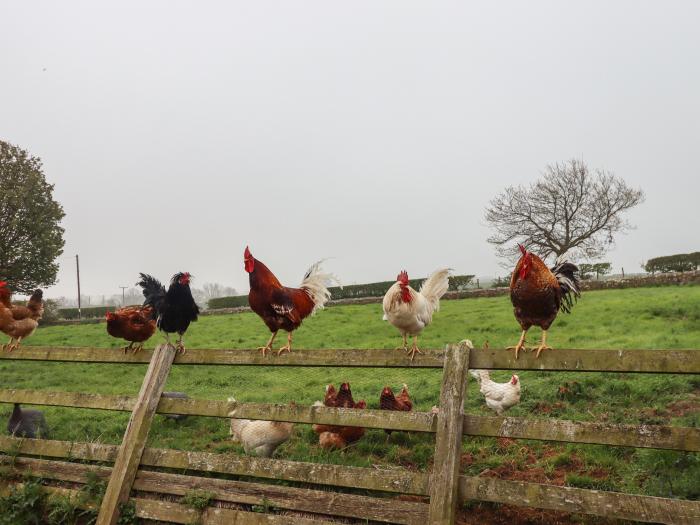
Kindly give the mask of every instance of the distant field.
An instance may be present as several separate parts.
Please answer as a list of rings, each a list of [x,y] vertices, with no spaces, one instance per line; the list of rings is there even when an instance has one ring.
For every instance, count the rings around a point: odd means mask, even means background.
[[[480,438],[464,440],[463,470],[471,475],[485,472],[507,479],[523,479],[673,497],[700,498],[700,460],[697,455],[599,446],[565,445]],[[523,400],[508,415],[545,418],[700,426],[700,377],[620,374],[522,372]],[[570,315],[561,315],[551,330],[548,342],[555,348],[700,348],[700,286],[688,286],[587,292]],[[166,388],[187,392],[191,397],[221,399],[233,396],[242,401],[258,401],[310,403],[322,397],[325,383],[350,381],[356,399],[364,398],[376,409],[380,390],[386,383],[396,388],[407,382],[419,410],[427,410],[438,401],[439,371],[274,368],[270,367],[174,367]],[[0,361],[0,386],[4,388],[29,388],[136,395],[146,366],[42,363]],[[359,443],[342,452],[321,451],[309,426],[298,425],[293,439],[277,451],[279,458],[369,466],[381,462],[422,469],[430,465],[433,443],[432,436],[396,432],[388,441],[384,432],[372,430]],[[469,337],[478,348],[487,341],[495,349],[515,343],[520,332],[507,297],[446,301],[421,340],[421,347],[437,347]],[[295,348],[393,348],[401,341],[395,329],[381,320],[381,304],[330,307],[307,321],[295,335]],[[190,348],[250,348],[262,345],[270,335],[262,322],[252,312],[237,315],[204,317],[192,326],[185,341]],[[243,451],[228,439],[228,423],[221,419],[192,417],[179,424],[158,418],[149,438],[152,446],[215,451]],[[128,415],[107,412],[46,408],[56,439],[119,443]],[[36,345],[116,347],[122,344],[106,336],[104,324],[57,326],[40,329],[26,344]],[[466,412],[488,415],[475,383],[469,385]],[[562,399],[557,396],[559,386],[579,382],[581,394]],[[10,405],[0,405],[0,418],[9,416]],[[540,330],[531,330],[530,344],[539,340]],[[505,381],[510,374],[496,371],[495,379]],[[163,339],[156,335],[147,346],[152,347]]]

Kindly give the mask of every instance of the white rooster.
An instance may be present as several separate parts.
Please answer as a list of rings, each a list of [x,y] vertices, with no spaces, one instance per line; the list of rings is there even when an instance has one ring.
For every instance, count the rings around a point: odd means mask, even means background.
[[[475,377],[480,384],[480,393],[485,396],[486,405],[500,416],[508,409],[514,406],[520,402],[520,393],[521,387],[518,375],[512,375],[511,380],[506,383],[498,383],[491,380],[488,370],[470,370],[470,374]]]
[[[410,287],[407,272],[403,271],[398,275],[397,280],[389,289],[383,299],[384,320],[388,321],[399,330],[403,337],[403,349],[409,353],[412,361],[417,353],[421,353],[418,347],[418,336],[432,320],[433,313],[439,310],[439,301],[448,289],[449,283],[450,269],[435,270],[422,285],[418,293]],[[407,336],[415,337],[410,351],[407,346]]]

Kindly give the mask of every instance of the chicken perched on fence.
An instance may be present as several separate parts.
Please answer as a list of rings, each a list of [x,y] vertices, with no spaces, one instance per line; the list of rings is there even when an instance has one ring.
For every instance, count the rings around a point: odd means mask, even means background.
[[[129,306],[117,310],[113,312],[108,312],[105,314],[107,331],[110,336],[118,338],[124,339],[130,343],[124,348],[124,352],[131,350],[135,353],[143,349],[144,344],[154,333],[156,329],[156,322],[153,318],[153,307],[149,306]]]
[[[518,375],[513,375],[508,383],[499,383],[492,381],[488,370],[470,370],[470,374],[476,378],[480,385],[480,392],[484,396],[487,407],[494,411],[500,416],[507,410],[520,402],[521,385]]]
[[[144,305],[152,308],[151,318],[155,320],[158,328],[165,333],[168,344],[170,344],[169,333],[175,333],[179,335],[176,345],[179,352],[185,353],[183,337],[191,322],[198,321],[199,308],[193,299],[189,284],[192,276],[186,272],[174,275],[167,290],[158,280],[149,275],[140,273],[141,280],[136,284],[142,288],[145,299]]]
[[[510,284],[510,293],[511,301],[514,307],[514,314],[522,329],[522,334],[516,346],[507,348],[515,350],[516,360],[519,351],[525,348],[525,342],[526,333],[533,324],[542,328],[542,337],[540,345],[536,348],[538,357],[543,350],[551,349],[546,343],[547,331],[555,320],[559,310],[569,313],[575,301],[580,295],[580,288],[577,273],[579,268],[570,262],[560,261],[550,270],[538,256],[526,250],[522,245],[518,245],[522,255],[513,271]]]
[[[288,339],[287,344],[279,349],[278,355],[285,351],[291,352],[292,346],[292,332],[298,328],[304,319],[323,307],[330,298],[329,286],[334,282],[339,283],[338,279],[330,273],[324,273],[320,266],[322,260],[312,265],[306,273],[299,288],[284,287],[272,272],[260,261],[254,258],[247,246],[244,253],[244,267],[249,276],[250,291],[248,299],[251,309],[258,314],[272,333],[271,337],[265,346],[259,348],[264,356],[272,348],[272,344],[280,328],[288,332]]]
[[[389,288],[383,299],[383,319],[388,321],[399,330],[403,338],[403,349],[409,352],[412,361],[417,353],[421,353],[418,347],[418,337],[425,327],[431,323],[433,313],[439,310],[439,300],[449,288],[450,269],[442,269],[434,272],[422,285],[418,292],[409,286],[409,279],[406,271],[402,271],[397,278],[397,282]],[[414,336],[413,345],[409,351],[407,344],[407,336]]]
[[[39,321],[43,315],[44,310],[43,299],[43,292],[37,289],[31,296],[26,306],[13,305],[11,299],[12,293],[5,281],[0,282],[0,330],[11,338],[8,344],[1,347],[9,351],[15,350],[19,348],[22,340],[32,335],[38,326]]]
[[[292,434],[294,425],[288,422],[260,420],[238,419],[234,418],[235,411],[228,414],[231,418],[230,431],[233,441],[239,442],[243,445],[244,449],[247,454],[256,455],[264,457],[271,457],[276,449],[290,438]],[[235,404],[236,400],[233,398],[228,398],[229,403]]]
[[[9,434],[14,436],[32,438],[45,438],[49,436],[49,428],[46,422],[43,412],[36,410],[32,410],[22,409],[19,403],[15,403],[13,411],[8,422],[7,429]]]
[[[410,397],[407,384],[403,384],[402,389],[398,396],[395,396],[394,392],[389,386],[385,386],[380,395],[379,404],[381,410],[406,411],[411,411],[413,407],[413,403]],[[390,435],[392,430],[385,429],[385,432]]]

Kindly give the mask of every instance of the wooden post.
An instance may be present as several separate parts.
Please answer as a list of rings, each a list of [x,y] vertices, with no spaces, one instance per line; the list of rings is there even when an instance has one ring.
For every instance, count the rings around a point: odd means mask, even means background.
[[[463,410],[468,374],[469,350],[473,347],[470,341],[464,340],[458,345],[448,345],[446,351],[438,417],[434,463],[430,481],[429,525],[454,525],[459,492],[459,470],[461,453]]]
[[[119,517],[119,505],[127,501],[141,460],[150,428],[176,352],[175,346],[162,344],[155,349],[125,433],[101,506],[96,525],[116,525]]]

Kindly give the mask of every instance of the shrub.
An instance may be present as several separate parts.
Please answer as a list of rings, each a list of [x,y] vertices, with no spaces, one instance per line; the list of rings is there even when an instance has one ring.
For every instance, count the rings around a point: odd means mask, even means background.
[[[104,317],[108,311],[114,311],[118,307],[110,306],[101,306],[97,307],[89,307],[81,309],[82,319],[98,318]],[[58,310],[60,318],[70,320],[79,318],[78,312],[78,308],[62,308]]]
[[[648,260],[644,266],[645,271],[650,273],[663,272],[673,272],[696,271],[700,265],[700,252],[695,252],[688,254],[679,254],[654,258]]]

